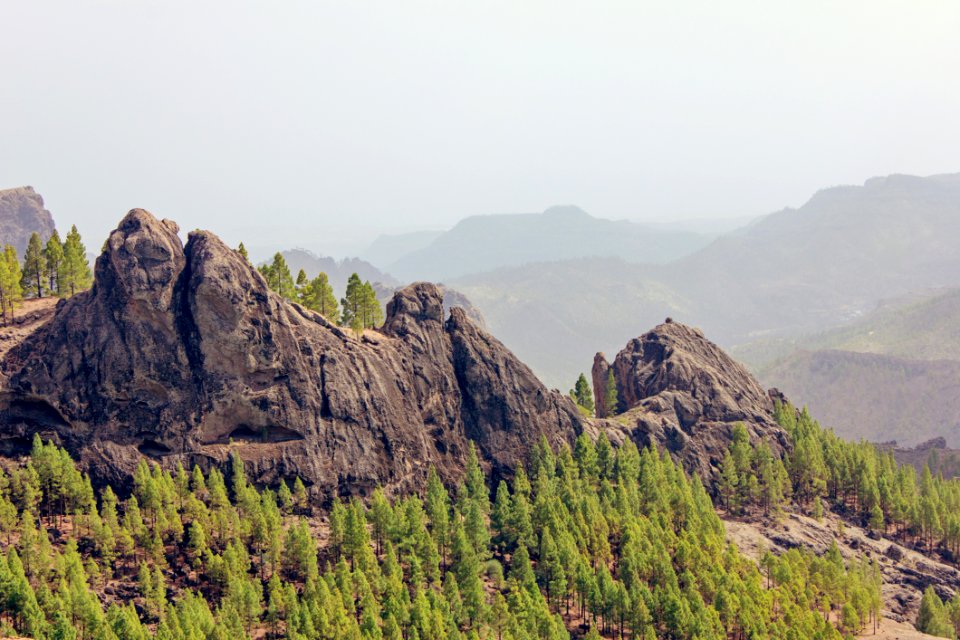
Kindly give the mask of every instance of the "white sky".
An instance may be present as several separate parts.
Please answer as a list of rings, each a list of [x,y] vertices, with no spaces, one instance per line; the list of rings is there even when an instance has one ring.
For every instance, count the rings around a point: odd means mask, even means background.
[[[657,220],[750,215],[801,204],[817,188],[894,172],[925,174],[960,171],[960,2],[915,0],[639,2],[437,1],[180,2],[6,0],[0,7],[0,187],[32,184],[43,194],[61,227],[76,221],[93,249],[128,209],[139,205],[190,228],[208,227],[233,242],[288,244],[330,251],[371,240],[380,230],[445,227],[470,214],[542,210],[550,205],[572,202],[601,217]]]

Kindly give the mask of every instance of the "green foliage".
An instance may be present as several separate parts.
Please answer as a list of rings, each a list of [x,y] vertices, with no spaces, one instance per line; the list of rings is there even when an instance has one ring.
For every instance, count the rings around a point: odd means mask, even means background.
[[[16,254],[16,249],[9,244],[4,247],[3,253],[0,257],[0,311],[5,325],[12,320],[15,308],[20,305],[23,295],[23,291],[21,283],[22,275],[20,264]]]
[[[245,262],[249,263],[249,255],[247,250],[243,242],[240,242],[237,251],[244,260]]]
[[[619,400],[616,382],[614,375],[613,370],[609,368],[608,372],[604,397],[604,404],[606,411],[606,415],[601,417],[607,417],[615,415],[619,412]]]
[[[25,252],[22,271],[22,286],[25,291],[30,291],[37,298],[42,298],[45,289],[44,285],[46,261],[44,255],[44,244],[38,232],[33,232],[29,239],[27,248]]]
[[[86,253],[86,249],[77,228],[73,225],[64,242],[63,251],[63,260],[61,264],[60,278],[62,282],[60,287],[63,292],[69,291],[69,295],[73,295],[77,292],[90,288],[92,281],[92,276]]]
[[[134,472],[132,495],[122,503],[108,486],[96,499],[87,479],[63,450],[35,438],[30,456],[0,480],[0,624],[29,637],[186,640],[197,638],[441,638],[562,639],[582,623],[587,637],[709,639],[733,637],[792,638],[838,638],[839,631],[855,632],[874,615],[879,602],[879,571],[874,563],[844,561],[835,547],[821,556],[795,549],[779,557],[766,553],[760,568],[725,542],[724,528],[704,487],[666,456],[627,443],[614,450],[603,436],[595,444],[584,434],[572,450],[537,444],[530,466],[531,478],[520,465],[512,482],[499,482],[493,504],[475,447],[468,452],[466,475],[453,500],[435,471],[428,472],[423,498],[414,494],[391,499],[377,488],[367,503],[336,500],[325,518],[310,518],[305,484],[283,482],[277,491],[256,489],[248,480],[240,458],[233,456],[227,471],[176,468],[175,473],[143,461]],[[737,430],[730,456],[740,508],[762,507],[764,492],[740,494],[739,474],[772,463]],[[107,608],[99,593],[107,580],[136,585],[134,598]],[[53,540],[48,532],[54,527],[65,534]]]
[[[595,409],[592,392],[590,385],[583,373],[581,373],[578,378],[573,389],[569,392],[571,397],[577,405],[585,410],[588,415],[592,415]]]
[[[336,322],[339,318],[339,311],[338,304],[331,285],[329,283],[328,277],[326,273],[321,272],[318,276],[309,282],[304,289],[302,302],[307,307],[318,312],[329,320]]]
[[[364,329],[373,328],[383,323],[383,310],[376,296],[376,292],[370,282],[362,282],[355,272],[348,280],[345,296],[341,301],[342,309],[342,324],[351,328],[357,333],[361,333]]]
[[[916,545],[931,553],[944,552],[960,555],[960,480],[934,475],[924,466],[918,483],[917,475],[912,466],[898,466],[891,452],[882,450],[867,442],[851,443],[840,439],[831,431],[823,429],[805,410],[799,411],[788,405],[779,405],[776,410],[777,420],[788,432],[795,447],[786,460],[793,495],[798,504],[816,516],[821,516],[826,503],[832,509],[880,533],[889,535],[911,545]]]
[[[58,296],[62,294],[60,276],[64,258],[64,248],[58,233],[55,229],[45,245],[44,252],[44,269],[47,282],[48,290]]]
[[[949,603],[945,604],[931,585],[924,591],[917,620],[916,626],[919,631],[935,636],[954,640],[960,632],[960,594],[956,595]]]
[[[278,251],[274,256],[271,263],[261,265],[258,269],[265,278],[270,289],[274,291],[282,297],[288,300],[294,300],[297,292],[291,273],[283,255]]]

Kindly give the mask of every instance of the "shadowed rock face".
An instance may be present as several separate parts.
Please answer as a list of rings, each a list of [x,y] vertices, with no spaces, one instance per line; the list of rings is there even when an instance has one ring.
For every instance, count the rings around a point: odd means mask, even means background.
[[[399,290],[388,305],[384,329],[356,338],[315,313],[284,301],[270,291],[260,274],[210,232],[193,232],[183,247],[176,224],[133,209],[112,234],[96,264],[94,288],[61,304],[53,320],[13,351],[3,362],[12,377],[0,403],[4,438],[19,442],[36,432],[61,440],[100,478],[123,480],[144,454],[168,463],[221,463],[232,450],[244,458],[250,478],[265,484],[300,475],[321,498],[338,493],[365,493],[380,483],[392,489],[410,489],[423,482],[430,464],[451,481],[460,475],[469,438],[476,441],[482,455],[498,473],[510,470],[543,435],[552,443],[571,442],[584,426],[570,399],[544,388],[529,369],[455,307],[445,322],[441,293],[433,285],[420,283]]]
[[[51,236],[55,228],[53,219],[50,212],[45,209],[43,199],[31,186],[0,190],[0,236],[5,244],[11,244],[16,248],[18,256],[22,258],[32,232],[38,232],[44,242]]]
[[[764,391],[747,370],[706,338],[699,330],[668,320],[647,333],[630,341],[610,364],[601,352],[596,355],[592,369],[595,398],[603,399],[609,369],[613,370],[620,408],[626,412],[616,419],[640,445],[657,444],[682,460],[688,469],[710,478],[728,448],[734,425],[744,423],[753,440],[766,439],[776,453],[788,447],[787,435],[773,419],[774,400],[783,398],[776,390]]]

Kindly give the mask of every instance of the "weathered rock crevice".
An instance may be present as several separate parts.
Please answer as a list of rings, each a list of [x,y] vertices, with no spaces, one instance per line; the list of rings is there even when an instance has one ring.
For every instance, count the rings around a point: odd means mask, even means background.
[[[606,415],[605,394],[609,372],[612,371],[618,394],[620,415],[605,422],[611,431],[619,430],[642,446],[655,445],[670,452],[683,462],[686,468],[708,479],[714,475],[729,445],[735,424],[743,424],[754,442],[765,440],[776,454],[789,448],[788,435],[778,426],[773,417],[775,400],[785,400],[777,390],[765,391],[747,370],[706,338],[700,330],[669,320],[628,343],[610,364],[601,352],[595,355],[592,373],[598,415]]]
[[[571,442],[585,425],[569,398],[547,390],[526,366],[455,307],[445,323],[442,293],[433,284],[419,283],[400,289],[388,305],[384,329],[356,338],[310,311],[276,297],[253,267],[210,232],[193,232],[184,248],[173,222],[158,220],[144,210],[132,210],[112,233],[95,265],[95,285],[57,308],[54,317],[0,362],[8,376],[8,402],[39,402],[31,411],[7,411],[0,415],[0,433],[22,439],[41,431],[68,445],[94,475],[113,482],[131,472],[144,454],[166,465],[223,463],[231,450],[241,456],[253,481],[270,484],[299,475],[322,498],[338,493],[366,493],[380,483],[392,490],[421,488],[431,465],[452,482],[461,476],[469,440],[475,440],[483,458],[497,472],[508,473],[543,435],[552,443]]]

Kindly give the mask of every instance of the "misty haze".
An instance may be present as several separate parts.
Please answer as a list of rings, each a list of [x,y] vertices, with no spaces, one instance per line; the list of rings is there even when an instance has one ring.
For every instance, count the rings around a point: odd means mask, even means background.
[[[534,639],[953,638],[960,636],[960,85],[951,79],[960,57],[960,5],[946,2],[446,2],[56,2],[3,6],[0,170],[0,637],[84,640]]]

